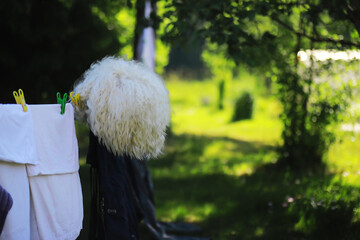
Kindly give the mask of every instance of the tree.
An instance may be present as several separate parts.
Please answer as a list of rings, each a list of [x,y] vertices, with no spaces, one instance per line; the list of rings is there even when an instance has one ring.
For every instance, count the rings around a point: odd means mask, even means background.
[[[218,109],[220,110],[224,109],[225,89],[232,79],[234,74],[233,73],[235,66],[233,61],[225,58],[224,53],[224,46],[220,46],[220,47],[215,44],[210,44],[208,43],[203,51],[202,58],[205,63],[209,69],[212,75],[213,80],[215,81],[218,86]]]
[[[215,43],[226,46],[228,56],[238,63],[243,63],[252,68],[259,69],[276,79],[279,87],[278,94],[284,110],[281,118],[283,122],[283,145],[280,150],[281,156],[279,162],[294,169],[313,167],[321,164],[323,154],[329,146],[328,132],[325,127],[340,109],[339,102],[320,99],[316,102],[312,102],[313,74],[312,68],[304,74],[300,74],[297,56],[298,51],[302,49],[327,48],[343,49],[360,47],[359,36],[360,22],[357,17],[360,13],[360,3],[355,0],[338,1],[334,0],[272,0],[243,1],[225,0],[213,2],[203,0],[195,1],[185,0],[179,1],[175,0],[170,2],[165,16],[171,20],[163,39],[172,43],[182,41],[192,34],[196,34],[200,37]],[[313,121],[315,115],[320,117]]]

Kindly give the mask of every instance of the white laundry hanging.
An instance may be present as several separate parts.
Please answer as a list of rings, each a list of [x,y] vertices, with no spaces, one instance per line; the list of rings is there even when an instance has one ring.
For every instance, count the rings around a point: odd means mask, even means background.
[[[0,104],[0,184],[6,188],[13,198],[14,202],[12,209],[9,211],[0,240],[36,240],[41,239],[72,240],[77,238],[82,228],[83,214],[83,204],[82,193],[79,175],[78,147],[75,130],[74,119],[74,111],[71,104],[66,104],[65,114],[60,114],[60,104],[34,105],[28,105],[28,111],[24,112],[21,105],[11,104]]]
[[[82,193],[79,175],[78,145],[76,135],[74,121],[74,110],[71,104],[66,104],[65,113],[60,115],[60,109],[58,104],[50,105],[28,105],[32,112],[38,159],[38,165],[27,165],[31,194],[31,199],[37,227],[39,239],[66,240],[72,240],[77,238],[82,228],[83,214],[83,204]]]
[[[9,192],[13,199],[13,205],[9,212],[5,222],[3,230],[0,236],[0,240],[25,240],[30,239],[30,199],[29,184],[25,164],[32,164],[37,163],[37,156],[32,116],[30,111],[24,112],[22,106],[18,104],[0,104],[0,184]]]
[[[17,104],[0,104],[0,160],[2,161],[18,163],[23,164],[37,164],[37,155],[35,145],[34,127],[32,118],[31,111],[24,112],[21,105]]]
[[[30,240],[30,198],[29,185],[28,178],[26,172],[26,168],[24,164],[20,164],[9,162],[0,161],[0,183],[10,194],[13,199],[13,205],[8,214],[4,226],[3,230],[0,236],[0,240]]]
[[[78,146],[75,129],[74,118],[74,110],[71,104],[69,102],[66,106],[64,114],[60,114],[60,109],[59,104],[50,104],[28,105],[28,107],[32,115],[33,123],[35,134],[34,133],[35,138],[38,161],[39,164],[35,165],[27,165],[28,176],[47,175],[60,174],[76,172],[79,170]]]

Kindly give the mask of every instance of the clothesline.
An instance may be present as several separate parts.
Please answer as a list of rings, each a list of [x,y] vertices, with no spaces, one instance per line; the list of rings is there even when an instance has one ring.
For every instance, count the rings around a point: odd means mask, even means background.
[[[22,89],[19,89],[17,93],[17,91],[13,91],[13,95],[17,104],[21,104],[24,112],[27,112],[28,110],[25,99],[24,94]],[[68,97],[67,93],[64,93],[63,97],[61,99],[61,95],[58,91],[56,96],[57,98],[57,104],[59,104],[61,105],[61,109],[60,113],[63,114],[64,114],[65,110],[65,105],[68,101]],[[80,104],[81,104],[79,93],[75,94],[73,93],[75,92],[70,92],[70,98],[72,102],[74,105],[75,106],[80,108]]]
[[[75,239],[79,236],[83,220],[83,200],[79,172],[78,144],[75,130],[74,111],[73,105],[67,102],[64,106],[64,114],[60,114],[58,104],[27,104],[27,112],[23,110],[18,104],[0,104],[0,183],[12,196],[14,203],[6,219],[3,231],[0,236],[0,240],[5,240]]]

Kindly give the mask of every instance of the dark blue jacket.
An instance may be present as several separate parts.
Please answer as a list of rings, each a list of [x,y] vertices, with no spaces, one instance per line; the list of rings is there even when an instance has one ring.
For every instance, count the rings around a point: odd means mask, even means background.
[[[138,232],[139,216],[137,214],[135,198],[133,188],[127,169],[126,161],[130,160],[124,156],[116,156],[106,149],[107,148],[99,142],[98,138],[90,131],[89,148],[87,158],[87,163],[91,164],[92,200],[92,209],[90,229],[90,239],[121,240],[132,240],[139,239]]]

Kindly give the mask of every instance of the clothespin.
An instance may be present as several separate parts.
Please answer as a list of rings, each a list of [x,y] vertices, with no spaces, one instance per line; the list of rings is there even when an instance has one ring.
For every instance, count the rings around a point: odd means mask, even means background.
[[[23,91],[24,90],[20,89],[17,91],[19,92],[13,91],[13,95],[17,104],[21,104],[23,108],[23,111],[26,112],[28,111],[25,100]]]
[[[70,96],[71,100],[76,106],[80,108],[80,97],[78,92],[75,96],[74,92],[70,92]]]
[[[64,114],[65,112],[65,107],[67,99],[67,94],[66,92],[63,96],[63,98],[61,98],[61,95],[58,91],[57,93],[57,103],[60,104],[61,104],[61,114]]]

